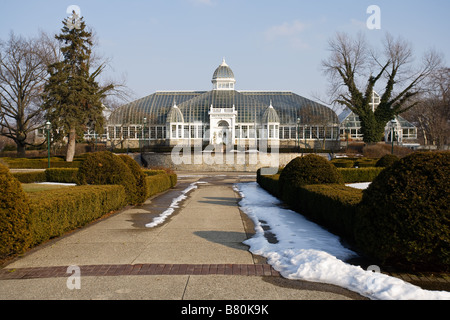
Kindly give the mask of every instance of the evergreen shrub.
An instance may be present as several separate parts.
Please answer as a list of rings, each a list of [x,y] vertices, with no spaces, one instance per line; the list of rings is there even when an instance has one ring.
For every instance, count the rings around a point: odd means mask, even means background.
[[[297,204],[296,210],[304,215],[350,242],[354,243],[354,227],[357,210],[362,198],[363,191],[359,189],[353,188],[338,184],[322,184],[320,185],[306,185],[298,188],[298,198],[305,199]]]
[[[384,168],[366,167],[364,168],[338,168],[339,173],[341,174],[343,178],[345,183],[372,182]]]
[[[370,167],[375,167],[376,163],[377,163],[378,159],[370,158],[360,158],[355,161],[354,166],[359,168]]]
[[[257,182],[260,186],[271,194],[277,197],[280,197],[279,190],[280,192],[279,181],[280,174],[270,175],[261,175],[260,173],[261,169],[257,169]]]
[[[350,159],[344,158],[339,158],[335,159],[332,159],[330,162],[335,166],[338,168],[353,168],[355,164],[355,161]]]
[[[302,185],[321,184],[325,184],[329,183],[334,184],[343,184],[344,182],[342,177],[335,166],[334,166],[326,159],[317,155],[311,154],[303,157],[298,157],[290,161],[281,172],[279,179],[279,186],[280,188],[279,193],[282,199],[289,203],[293,201],[299,201],[298,197],[295,193],[295,188]]]
[[[400,158],[395,155],[391,154],[387,154],[382,157],[377,161],[375,166],[378,167],[386,167],[390,166],[395,162],[399,160]]]
[[[46,178],[46,174],[43,170],[39,172],[16,172],[12,173],[13,176],[22,183],[30,183],[43,182],[47,181]]]
[[[3,161],[5,161],[10,169],[48,169],[48,158],[39,158],[35,159],[21,158],[3,158]],[[77,168],[81,165],[82,161],[80,160],[69,162],[64,161],[60,158],[56,157],[52,157],[50,160],[50,164],[51,168]]]
[[[143,169],[144,174],[148,175],[146,176],[151,176],[161,174],[165,174],[166,172],[167,171],[160,169],[162,170],[157,169],[159,170],[147,169]]]
[[[133,204],[140,204],[144,202],[147,198],[146,194],[147,190],[147,184],[146,175],[136,161],[130,157],[126,155],[119,155],[118,157],[123,160],[130,169],[136,181],[136,192],[133,196]]]
[[[78,186],[61,189],[41,191],[29,194],[30,207],[31,227],[33,241],[33,245],[37,245],[52,238],[62,235],[67,232],[83,226],[95,220],[112,211],[118,210],[127,204],[127,199],[124,187],[119,185],[101,185],[99,186]]]
[[[381,172],[364,192],[362,201],[358,213],[355,234],[355,238],[359,247],[369,255],[387,263],[411,269],[418,268],[449,270],[450,258],[450,152],[416,152],[399,160]]]
[[[50,168],[45,170],[46,181],[49,182],[70,183],[77,183],[77,180],[78,168]]]
[[[176,174],[157,174],[159,175],[148,176],[144,179],[146,179],[146,185],[147,187],[146,192],[146,196],[147,198],[174,187],[175,186],[177,182],[177,178]]]
[[[22,252],[29,247],[31,240],[31,233],[29,227],[29,205],[28,198],[23,190],[19,181],[10,173],[8,168],[0,164],[0,259]]]
[[[122,185],[125,189],[127,196],[127,204],[136,204],[137,200],[136,196],[137,192],[137,182],[131,170],[125,162],[118,156],[108,151],[99,151],[101,152],[92,153],[86,156],[86,158],[83,162],[78,171],[77,178],[78,184],[83,185],[89,184],[92,185]]]

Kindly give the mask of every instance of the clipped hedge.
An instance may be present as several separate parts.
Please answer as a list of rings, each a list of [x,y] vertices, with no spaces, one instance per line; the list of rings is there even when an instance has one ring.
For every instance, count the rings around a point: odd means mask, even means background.
[[[362,198],[362,190],[352,188],[339,184],[318,184],[314,185],[299,185],[292,187],[291,192],[295,196],[289,198],[286,202],[291,208],[344,237],[349,241],[353,242],[354,238],[353,233],[356,210]],[[270,176],[260,175],[258,169],[257,176],[257,183],[264,189],[273,195],[280,198],[279,189],[279,174]]]
[[[100,186],[80,186],[48,191],[37,192],[29,195],[30,207],[31,230],[33,245],[37,245],[45,241],[55,237],[60,236],[69,231],[83,226],[101,217],[107,213],[121,208],[126,205],[126,194],[123,186],[115,185],[102,185]]]
[[[102,151],[94,153],[88,154],[81,167],[78,169],[77,180],[80,185],[84,185],[88,184],[93,185],[120,185],[124,186],[127,196],[127,200],[128,204],[137,204],[138,200],[136,196],[137,192],[137,185],[136,180],[131,170],[125,162],[118,156],[108,151]]]
[[[365,191],[358,215],[358,222],[356,232],[356,239],[359,246],[372,256],[384,262],[399,266],[442,270],[450,270],[450,152],[417,152],[405,157],[383,170]]]
[[[382,157],[377,161],[375,166],[378,167],[386,167],[390,166],[394,163],[400,159],[400,158],[395,155],[389,154],[386,155]]]
[[[159,170],[147,169],[143,169],[142,172],[148,176],[151,176],[161,174],[166,174],[166,171],[165,170],[161,170],[157,169]]]
[[[355,161],[351,159],[345,158],[336,158],[338,159],[333,159],[330,161],[335,167],[340,168],[353,168],[355,165]]]
[[[339,173],[341,174],[343,178],[345,183],[371,182],[375,179],[384,168],[374,168],[371,167],[367,168],[338,168]]]
[[[29,207],[28,202],[28,198],[23,190],[19,181],[11,175],[7,167],[0,164],[0,260],[14,254],[20,253],[29,247],[31,240]]]
[[[177,182],[177,178],[176,174],[157,174],[159,175],[147,176],[146,179],[146,185],[147,187],[146,192],[146,196],[147,198],[174,187],[175,186]]]
[[[280,198],[280,193],[279,180],[280,174],[272,175],[261,175],[260,173],[261,169],[257,169],[257,183],[264,189],[273,195]]]
[[[363,195],[363,190],[352,188],[336,184],[323,185],[310,185],[302,186],[297,189],[298,198],[304,199],[295,203],[296,210],[303,213],[312,220],[317,222],[331,231],[341,236],[350,242],[354,243],[354,235],[355,221],[358,207]]]
[[[379,159],[371,158],[360,158],[356,160],[354,166],[360,168],[371,167],[375,167],[378,160]]]
[[[25,158],[2,158],[3,161],[7,163],[8,167],[11,169],[48,169],[48,158],[31,159]],[[52,157],[50,160],[50,168],[78,168],[82,164],[82,160],[78,160],[71,162],[67,162],[60,158],[56,157]]]
[[[77,180],[78,168],[51,168],[45,170],[46,180],[48,182],[70,183],[77,183]]]
[[[119,155],[118,157],[128,166],[135,179],[136,183],[136,190],[133,196],[132,203],[136,204],[140,204],[144,202],[148,197],[146,196],[147,188],[147,183],[146,176],[137,162],[133,159],[127,155]]]
[[[332,183],[337,184],[344,184],[343,179],[336,167],[331,164],[328,160],[320,156],[311,154],[303,157],[298,157],[290,161],[281,172],[279,179],[279,194],[282,200],[283,200],[290,204],[298,200],[298,196],[296,193],[296,188],[301,185],[320,184]]]
[[[37,172],[16,172],[12,173],[13,176],[22,183],[28,183],[43,182],[47,181],[47,179],[45,171],[41,171]]]
[[[291,185],[288,192],[292,196],[280,195],[278,175],[270,176],[257,175],[258,183],[270,193],[283,199],[291,208],[324,226],[355,245],[362,253],[384,265],[400,267],[406,270],[450,271],[450,196],[450,152],[435,152],[431,153],[417,152],[405,157],[386,168],[338,169],[348,182],[351,179],[360,180],[362,175],[376,175],[368,189],[363,191],[338,184]],[[361,180],[371,180],[369,176]]]

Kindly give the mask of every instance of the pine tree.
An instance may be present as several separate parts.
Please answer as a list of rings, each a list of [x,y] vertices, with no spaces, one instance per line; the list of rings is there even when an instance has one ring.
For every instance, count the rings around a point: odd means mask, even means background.
[[[102,88],[95,79],[103,72],[104,65],[100,66],[91,73],[92,63],[91,64],[93,42],[92,37],[92,32],[88,31],[82,17],[74,25],[73,20],[75,15],[64,20],[61,34],[54,37],[63,45],[61,49],[63,60],[50,65],[48,70],[50,75],[43,94],[44,98],[43,108],[47,113],[47,118],[51,123],[56,137],[68,136],[68,145],[66,157],[66,161],[72,162],[75,154],[75,148],[77,137],[84,132],[88,127],[103,128],[104,120],[102,114],[103,107],[102,100],[107,92],[113,89],[112,85]]]

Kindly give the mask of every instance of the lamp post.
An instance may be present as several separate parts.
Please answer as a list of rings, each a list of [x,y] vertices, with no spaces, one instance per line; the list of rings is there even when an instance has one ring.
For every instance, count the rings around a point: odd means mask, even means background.
[[[300,127],[301,119],[299,116],[297,119],[297,138],[299,150],[301,149],[300,142]],[[302,155],[303,157],[303,154]]]
[[[394,118],[392,121],[391,119],[392,131],[391,139],[392,141],[391,154],[394,154],[394,147],[395,133],[395,129],[397,125],[397,120]]]
[[[50,168],[50,136],[51,124],[48,120],[45,125],[45,126],[47,133],[47,138],[48,154],[48,168]]]
[[[143,148],[145,152],[146,140],[145,135],[146,125],[147,119],[145,116],[143,119],[144,123],[143,124],[143,128],[142,137],[144,142],[143,144]]]

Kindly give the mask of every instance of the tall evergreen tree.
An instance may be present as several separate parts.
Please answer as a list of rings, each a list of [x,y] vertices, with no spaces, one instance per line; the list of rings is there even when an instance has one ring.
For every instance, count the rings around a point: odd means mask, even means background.
[[[102,88],[96,80],[103,70],[105,65],[101,65],[92,72],[92,49],[93,45],[92,32],[88,31],[82,17],[78,18],[74,11],[73,16],[64,20],[61,34],[54,36],[62,45],[61,51],[64,59],[49,66],[49,71],[50,76],[44,90],[44,101],[43,108],[47,113],[47,118],[51,122],[55,134],[61,136],[68,136],[68,145],[66,157],[66,161],[73,162],[77,137],[89,127],[101,130],[104,124],[102,99],[105,98],[107,92],[113,89],[113,84]]]

